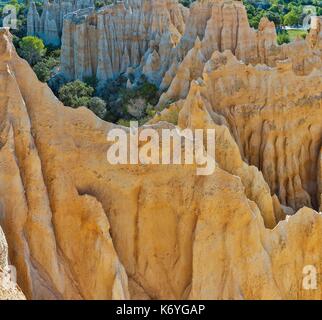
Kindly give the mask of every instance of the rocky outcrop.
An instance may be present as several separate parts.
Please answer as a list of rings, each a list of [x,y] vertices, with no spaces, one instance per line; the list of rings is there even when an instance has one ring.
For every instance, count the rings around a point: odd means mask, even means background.
[[[96,77],[101,81],[115,77],[121,73],[127,72],[129,67],[138,67],[142,62],[145,67],[146,75],[154,82],[160,81],[162,70],[167,68],[167,60],[173,47],[178,43],[185,26],[185,22],[188,10],[175,0],[142,0],[132,1],[120,2],[103,8],[95,12],[88,10],[71,13],[65,17],[62,39],[62,51],[61,64],[62,72],[67,79],[82,79],[86,77]]]
[[[277,198],[271,192],[260,171],[243,161],[240,151],[255,147],[258,139],[264,141],[259,149],[269,150],[269,135],[291,139],[277,124],[250,139],[245,139],[238,128],[249,118],[250,125],[245,130],[249,135],[253,122],[252,117],[259,117],[259,103],[268,99],[267,95],[261,99],[255,95],[263,94],[259,87],[251,97],[254,101],[254,111],[247,104],[248,99],[237,101],[238,93],[255,76],[259,84],[264,78],[285,85],[279,74],[294,71],[275,68],[245,66],[227,53],[214,55],[206,65],[208,73],[203,80],[193,81],[186,100],[181,100],[178,123],[181,128],[216,128],[216,156],[217,166],[213,174],[206,176],[196,176],[195,165],[112,165],[106,161],[106,152],[111,143],[106,141],[106,135],[115,125],[103,122],[85,108],[73,109],[64,107],[54,96],[47,86],[39,82],[26,62],[17,56],[11,42],[11,37],[7,30],[1,30],[0,39],[1,102],[0,129],[0,180],[0,197],[2,212],[1,225],[7,237],[10,259],[17,269],[19,284],[28,298],[39,299],[125,299],[202,299],[322,299],[322,292],[320,284],[315,291],[302,286],[304,269],[308,264],[320,272],[322,229],[322,216],[311,208],[303,208],[292,216],[286,218]],[[286,107],[291,124],[282,113],[280,121],[303,131],[296,133],[296,137],[310,137],[309,154],[303,156],[305,169],[314,171],[311,160],[315,156],[321,107],[316,92],[320,90],[318,77],[314,74],[300,78],[295,78],[297,94],[316,81],[316,88],[312,87],[299,101],[292,99]],[[230,98],[246,105],[238,107],[241,115],[225,112],[227,98],[219,88],[231,80]],[[258,127],[271,120],[263,107],[263,119],[258,120]],[[285,142],[285,146],[293,156],[294,143]],[[165,123],[152,125],[156,129],[175,126]],[[286,175],[296,167],[286,161]],[[225,74],[227,79],[218,80],[212,85],[219,73]],[[229,65],[237,68],[234,77],[229,74]],[[307,149],[306,140],[299,138],[298,143]],[[316,179],[309,182],[316,189]],[[274,161],[275,157],[268,157],[266,161]],[[253,133],[258,132],[254,124]],[[246,80],[243,74],[250,74]],[[237,139],[236,132],[242,137]]]
[[[242,17],[244,12],[240,3],[205,1],[213,4],[211,17],[208,21],[205,33],[193,34],[189,47],[196,36],[195,41],[181,63],[174,68],[175,72],[166,72],[161,88],[169,87],[160,98],[158,106],[162,108],[171,104],[170,111],[165,110],[153,120],[167,119],[174,110],[180,110],[183,104],[195,98],[197,89],[191,87],[191,83],[199,83],[197,91],[207,103],[207,108],[224,116],[239,148],[243,159],[248,163],[256,166],[263,174],[270,187],[271,193],[277,195],[284,206],[289,206],[296,210],[305,205],[318,209],[320,204],[320,178],[318,174],[318,160],[321,144],[321,68],[320,31],[321,19],[316,17],[313,21],[311,31],[306,40],[298,40],[288,45],[276,46],[275,26],[266,19],[262,19],[257,34],[252,31],[245,33],[251,40],[242,36],[248,24]],[[229,31],[240,36],[232,38],[236,40],[236,46],[222,46],[222,40],[215,42],[216,29],[219,21],[229,21],[234,14],[229,14],[230,18],[218,19],[218,5],[224,18],[226,10],[236,10],[241,30],[229,27]],[[190,12],[203,6],[205,2],[197,2]],[[224,47],[229,49],[222,53]],[[252,64],[258,64],[255,68]],[[170,104],[178,100],[178,103]],[[243,58],[243,53],[247,53]]]
[[[292,69],[291,61],[284,61],[272,68],[263,65],[253,66],[244,64],[237,60],[228,50],[223,53],[215,52],[205,65],[201,79],[196,82],[191,86],[180,88],[183,82],[177,73],[178,87],[174,86],[176,79],[165,95],[173,95],[172,90],[178,90],[185,98],[185,90],[189,92],[186,99],[176,104],[178,110],[192,103],[196,96],[200,96],[211,112],[216,112],[224,117],[238,145],[243,159],[258,168],[263,174],[270,187],[272,194],[277,194],[282,204],[298,209],[305,205],[319,209],[320,195],[319,187],[321,179],[318,174],[319,162],[322,134],[321,119],[322,115],[321,104],[321,72],[317,70],[306,76],[297,76]]]
[[[183,86],[188,87],[191,80],[201,76],[204,63],[212,57],[213,52],[229,50],[239,59],[247,63],[256,64],[260,63],[275,67],[279,60],[289,59],[296,74],[302,75],[308,74],[315,68],[320,68],[322,64],[321,58],[319,26],[321,21],[315,17],[312,26],[312,36],[305,40],[299,39],[292,43],[277,46],[275,25],[263,17],[257,32],[250,27],[247,18],[247,14],[242,2],[223,0],[206,0],[194,2],[189,10],[179,5],[177,0],[169,0],[165,1],[157,0],[150,1],[144,0],[139,0],[108,6],[96,12],[90,10],[73,13],[67,16],[64,22],[64,29],[62,37],[62,74],[68,79],[81,79],[87,77],[95,77],[103,83],[106,79],[115,77],[122,73],[126,74],[131,73],[137,76],[143,74],[152,82],[159,86],[161,91],[165,90],[175,81],[183,81]],[[187,66],[190,62],[192,54],[197,56],[197,64],[192,72]],[[176,100],[179,96],[168,99]],[[189,54],[190,49],[195,52]]]
[[[292,216],[281,222],[271,231],[252,225],[247,218],[243,221],[244,208],[252,205],[249,200],[254,200],[256,212],[260,207],[264,221],[268,219],[262,212],[267,212],[258,200],[265,192],[259,188],[260,176],[251,174],[254,167],[249,167],[241,161],[235,146],[235,142],[225,124],[238,120],[236,115],[245,119],[238,132],[237,142],[252,126],[252,118],[256,117],[262,130],[250,135],[246,143],[250,149],[248,154],[263,160],[263,173],[268,182],[272,182],[274,178],[283,182],[287,180],[294,189],[283,190],[290,201],[295,200],[300,208],[301,195],[305,193],[304,200],[309,198],[303,188],[307,186],[316,188],[322,181],[315,166],[321,143],[321,97],[316,95],[320,89],[313,93],[309,88],[315,87],[309,82],[317,79],[317,75],[303,79],[302,84],[312,98],[311,109],[304,98],[302,104],[297,105],[291,101],[289,106],[285,105],[279,109],[261,107],[259,112],[255,105],[244,108],[243,101],[233,109],[224,104],[229,98],[216,97],[216,88],[209,86],[209,82],[215,83],[223,94],[226,88],[233,99],[235,85],[231,74],[218,74],[218,78],[213,78],[216,69],[226,68],[238,76],[240,67],[248,70],[240,73],[252,78],[256,68],[239,63],[229,52],[222,54],[216,53],[207,64],[208,68],[203,76],[204,82],[200,79],[192,84],[187,99],[178,102],[179,114],[178,125],[182,128],[216,128],[216,159],[220,167],[235,176],[239,176],[243,185],[242,192],[245,192],[249,199],[247,204],[235,198],[239,192],[235,189],[227,200],[214,189],[209,195],[209,202],[218,196],[213,204],[205,205],[204,215],[200,218],[199,233],[194,242],[194,261],[193,265],[194,275],[190,294],[190,298],[217,299],[245,299],[252,295],[270,299],[281,299],[307,298],[310,294],[305,289],[305,283],[300,280],[296,283],[280,277],[287,277],[287,270],[296,273],[301,271],[301,267],[297,270],[297,261],[312,261],[312,256],[305,254],[311,246],[320,246],[314,241],[305,242],[300,250],[305,256],[298,255],[298,249],[302,246],[300,234],[310,234],[321,222],[321,213],[311,220],[310,209],[304,207],[294,214],[283,206],[283,210]],[[220,204],[236,201],[240,204],[229,219],[230,223],[221,214],[223,209]],[[284,265],[290,243],[296,244],[297,248],[291,264]],[[278,69],[259,70],[258,72],[269,72],[275,80],[286,76],[285,71]],[[264,263],[267,258],[273,271],[271,279],[265,271]],[[261,234],[259,242],[246,244],[260,229]],[[284,145],[274,150],[271,141],[285,140]],[[236,217],[239,231],[236,236],[231,225]],[[223,87],[219,80],[229,79],[230,86]],[[227,265],[243,265],[243,271],[232,267],[227,269]],[[293,82],[299,81],[289,66],[288,70],[292,75]],[[315,190],[312,198],[314,202],[321,192]],[[313,117],[307,121],[301,115],[310,115],[312,111]],[[295,148],[310,149],[296,154]],[[249,236],[248,240],[241,238],[246,225],[245,233]],[[226,106],[220,110],[214,102],[221,103]],[[245,258],[245,250],[252,252],[251,257]],[[301,170],[307,170],[313,174],[306,176]],[[216,208],[219,213],[214,215],[210,208]],[[315,266],[308,263],[307,267],[316,271]],[[308,179],[301,187],[302,176]],[[283,215],[275,217],[277,221],[283,219]],[[260,261],[264,264],[260,267],[254,261]],[[247,288],[250,281],[255,285],[251,288]],[[228,125],[230,131],[236,133],[235,129]],[[288,115],[288,119],[283,115],[282,108]],[[306,141],[307,133],[310,137],[311,142]],[[278,84],[287,91],[285,84]],[[263,139],[259,145],[254,141]],[[296,139],[292,130],[297,130]],[[303,221],[310,218],[308,225]],[[320,292],[314,297],[320,299]],[[258,119],[259,114],[263,117],[262,121]],[[301,158],[301,154],[306,155],[306,159]],[[267,113],[271,116],[266,121]],[[198,234],[198,223],[195,230]],[[227,254],[228,247],[232,250]],[[302,269],[303,276],[307,273]],[[275,204],[277,199],[272,197]],[[244,82],[238,80],[239,85]],[[261,83],[259,80],[252,83]],[[278,171],[274,171],[275,165]],[[283,122],[285,127],[280,126]],[[241,289],[240,294],[236,293]],[[316,135],[312,136],[313,131]]]
[[[27,35],[37,36],[43,39],[46,44],[56,45],[60,45],[61,41],[61,35],[63,27],[63,22],[64,16],[68,13],[81,9],[90,7],[95,8],[95,0],[52,0],[54,1],[45,0],[42,7],[42,11],[39,16],[36,5],[34,1],[30,1],[28,13],[27,18]]]
[[[1,224],[7,237],[10,258],[18,271],[18,282],[28,298],[64,299],[98,299],[127,298],[128,294],[126,273],[115,251],[109,231],[110,226],[101,204],[90,191],[78,189],[74,186],[72,180],[61,174],[61,162],[56,162],[50,159],[60,149],[58,140],[53,139],[45,155],[41,150],[44,146],[38,138],[47,136],[45,131],[38,132],[36,122],[44,129],[50,127],[49,118],[36,121],[33,106],[39,105],[46,114],[46,109],[62,108],[47,86],[38,82],[28,64],[18,58],[13,50],[9,34],[2,29],[0,42],[1,98],[1,127],[0,178],[2,182],[0,189],[1,204],[3,209]],[[27,83],[37,85],[31,96],[26,92],[32,88]],[[57,183],[58,189],[49,187],[49,180],[53,187]],[[65,142],[64,132],[60,131],[61,137]],[[64,184],[69,190],[63,189]],[[59,131],[58,126],[54,132]]]
[[[276,42],[276,34],[274,24],[265,18],[262,19],[257,32],[250,28],[247,19],[245,8],[240,2],[222,1],[207,0],[213,4],[211,14],[204,32],[198,35],[196,32],[190,31],[188,36],[183,36],[181,41],[176,49],[177,54],[171,67],[166,73],[160,86],[160,90],[166,90],[159,102],[159,106],[163,106],[169,103],[186,97],[189,91],[191,81],[196,80],[201,77],[206,63],[211,57],[213,53],[228,50],[234,54],[238,60],[242,61],[246,64],[263,64],[272,67],[282,64],[279,62],[288,60],[291,68],[298,75],[308,75],[315,69],[321,69],[322,65],[321,36],[320,32],[321,18],[317,17],[314,18],[311,30],[307,39],[298,39],[291,43],[278,46]],[[221,21],[230,21],[234,16],[236,21],[227,27],[227,33],[224,26],[221,26]],[[182,59],[178,58],[178,52],[181,52],[180,46],[186,47],[185,53],[179,55]],[[196,7],[203,6],[205,2],[196,2]],[[189,19],[186,25],[186,30],[189,30]],[[193,7],[191,10],[190,15],[194,13]],[[194,26],[191,30],[197,30]],[[189,38],[189,41],[183,40]],[[188,42],[188,44],[181,44]]]

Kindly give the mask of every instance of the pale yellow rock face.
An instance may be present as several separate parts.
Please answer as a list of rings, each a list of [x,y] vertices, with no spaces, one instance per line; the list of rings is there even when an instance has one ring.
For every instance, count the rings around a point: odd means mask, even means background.
[[[196,227],[193,251],[193,278],[189,299],[258,299],[304,299],[308,298],[321,299],[321,289],[315,290],[306,290],[304,277],[294,282],[292,278],[294,274],[303,274],[303,266],[313,266],[317,269],[321,268],[321,258],[315,255],[318,251],[321,236],[314,232],[317,228],[321,228],[321,213],[310,214],[312,210],[304,207],[295,214],[283,221],[283,212],[280,208],[276,195],[272,199],[276,220],[281,222],[271,230],[264,227],[263,220],[268,227],[271,221],[268,208],[269,196],[262,203],[265,193],[261,175],[252,175],[252,167],[233,161],[239,157],[232,153],[235,143],[228,131],[223,117],[214,111],[211,104],[207,99],[207,92],[212,92],[206,83],[193,83],[188,96],[184,102],[180,102],[181,109],[178,123],[181,128],[216,128],[216,158],[219,167],[223,168],[221,175],[229,173],[235,174],[221,178],[222,184],[216,188],[210,183],[207,188],[209,192],[200,204],[199,210],[204,213],[199,217]],[[313,176],[313,180],[308,184],[321,183],[321,176]],[[312,107],[318,111],[315,117],[321,116],[321,107]],[[288,255],[296,247],[292,258]],[[275,126],[270,134],[276,133]],[[320,143],[321,134],[316,139]],[[261,184],[263,189],[257,190]],[[243,109],[241,113],[248,114]],[[269,161],[263,165],[270,165]],[[249,212],[253,212],[252,219]],[[311,237],[315,233],[317,238]],[[233,57],[228,55],[228,60]],[[288,167],[284,166],[287,173]],[[315,191],[315,195],[320,193]]]
[[[322,284],[317,283],[317,290],[305,290],[303,268],[308,265],[315,266],[317,273],[321,272],[322,215],[312,209],[304,207],[292,216],[285,219],[285,213],[293,210],[282,206],[270,188],[271,180],[264,179],[267,168],[273,163],[286,168],[279,173],[279,179],[292,179],[298,171],[303,184],[297,193],[287,191],[286,205],[293,199],[297,205],[313,203],[313,191],[319,197],[321,162],[321,150],[320,119],[321,112],[320,99],[315,95],[321,88],[317,74],[313,73],[298,80],[289,67],[281,66],[273,69],[247,66],[238,62],[230,53],[214,54],[206,64],[202,80],[192,81],[187,98],[177,103],[178,123],[181,128],[216,128],[216,155],[217,167],[212,175],[197,177],[195,165],[112,165],[107,162],[106,153],[109,146],[105,135],[115,126],[100,120],[85,108],[73,109],[65,107],[56,99],[48,87],[38,81],[28,64],[17,56],[11,42],[11,35],[3,28],[0,32],[0,143],[0,181],[1,225],[7,238],[10,262],[17,268],[18,284],[29,299],[283,299],[322,299]],[[276,155],[263,157],[269,149],[270,136],[291,141],[285,143],[288,153],[281,147]],[[265,93],[264,78],[279,96],[269,98]],[[263,123],[272,121],[271,114],[278,113],[282,119],[267,129]],[[310,152],[296,158],[295,138],[299,147],[308,148]],[[259,166],[263,172],[245,162],[255,153]],[[243,100],[246,90],[252,83],[259,84],[255,91],[247,90],[247,97]],[[248,135],[258,130],[258,126],[264,126],[261,133],[249,139]],[[166,123],[158,123],[153,128],[175,127]],[[286,165],[290,155],[299,164]],[[296,91],[287,90],[286,78]],[[230,79],[230,87],[226,87],[223,75]],[[244,137],[240,129],[243,124],[248,138]],[[235,102],[236,107],[228,109],[229,102]],[[294,130],[292,139],[286,129]],[[289,99],[289,104],[277,105]],[[285,94],[280,93],[281,87],[285,87]],[[250,109],[249,101],[253,102],[254,109]],[[263,141],[256,151],[258,140]]]
[[[194,82],[185,101],[179,103],[182,109],[190,108],[200,100],[205,105],[208,112],[214,112],[224,117],[238,145],[243,159],[260,169],[270,187],[272,194],[277,194],[282,204],[298,209],[304,206],[312,206],[318,210],[320,201],[319,197],[320,191],[321,178],[319,174],[319,157],[321,145],[322,127],[322,116],[320,92],[322,88],[321,73],[317,70],[306,76],[299,76],[295,75],[289,62],[281,62],[274,69],[259,65],[255,67],[241,63],[229,52],[222,53],[215,52],[204,68],[202,78],[198,82]]]
[[[321,99],[320,95],[321,89],[321,18],[317,17],[313,21],[311,30],[306,40],[297,40],[287,45],[277,46],[274,24],[263,18],[257,32],[249,28],[244,8],[240,2],[216,1],[198,1],[191,9],[186,25],[186,31],[193,25],[192,30],[196,30],[196,26],[188,23],[194,17],[211,9],[206,27],[198,35],[192,47],[176,67],[173,77],[167,72],[163,82],[170,86],[161,96],[158,106],[163,107],[171,103],[171,108],[156,116],[152,122],[169,118],[177,110],[190,108],[197,96],[206,107],[208,113],[214,112],[223,117],[239,148],[242,159],[260,170],[269,186],[272,195],[276,194],[284,208],[287,206],[297,210],[304,206],[320,209],[321,179],[318,162],[321,147],[322,123]],[[223,42],[222,26],[218,21],[231,25],[228,29],[231,33],[227,40]],[[226,43],[232,39],[235,45]],[[226,9],[230,12],[227,18]]]
[[[0,179],[7,182],[1,184],[0,193],[3,215],[1,222],[9,244],[9,253],[12,263],[18,268],[18,281],[28,298],[65,299],[97,299],[128,298],[127,277],[123,267],[116,254],[109,231],[109,223],[102,206],[91,193],[77,189],[69,176],[64,174],[62,170],[63,162],[75,161],[68,150],[73,144],[73,138],[66,138],[59,127],[63,122],[59,121],[60,125],[54,129],[64,142],[50,138],[51,134],[45,130],[51,127],[50,119],[61,107],[46,85],[39,83],[26,62],[17,58],[11,44],[9,34],[2,29],[1,34],[1,94],[1,139],[2,145],[0,158],[1,168]],[[56,162],[54,154],[61,154],[62,151],[67,157]],[[46,131],[37,132],[33,124],[37,123]],[[38,119],[38,111],[46,117]],[[37,138],[38,134],[42,137],[38,145]],[[41,154],[44,146],[48,152]],[[48,186],[49,180],[52,188]],[[33,106],[37,107],[32,112]]]

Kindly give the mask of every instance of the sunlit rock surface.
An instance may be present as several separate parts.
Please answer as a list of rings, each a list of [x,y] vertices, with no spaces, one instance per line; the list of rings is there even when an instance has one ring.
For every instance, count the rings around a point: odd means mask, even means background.
[[[260,63],[275,67],[279,60],[290,59],[295,74],[302,75],[310,73],[314,69],[322,66],[320,43],[320,20],[314,17],[312,25],[312,36],[305,39],[299,39],[292,43],[278,46],[276,33],[274,24],[265,18],[261,20],[258,31],[253,30],[249,25],[245,8],[241,1],[215,0],[206,0],[193,2],[189,10],[174,0],[130,0],[107,6],[95,11],[89,9],[71,13],[65,16],[62,38],[62,74],[68,79],[83,79],[87,77],[95,77],[103,83],[107,79],[114,78],[121,74],[138,76],[143,74],[152,82],[159,86],[161,90],[166,90],[170,86],[182,81],[181,87],[185,87],[181,95],[186,95],[191,80],[201,76],[204,64],[216,50],[222,52],[229,50],[240,60],[253,64]]]
[[[29,299],[313,299],[322,299],[322,291],[319,285],[316,290],[306,290],[302,284],[304,266],[313,264],[320,273],[322,229],[322,216],[317,212],[321,194],[321,99],[318,93],[322,89],[318,69],[307,75],[295,75],[291,63],[279,64],[275,67],[248,66],[240,62],[228,51],[213,53],[205,64],[199,79],[189,84],[186,97],[176,103],[178,112],[178,126],[182,128],[216,128],[216,169],[212,175],[197,177],[195,165],[112,165],[107,162],[106,153],[109,144],[106,139],[107,132],[116,126],[100,120],[86,108],[73,109],[63,106],[45,84],[39,82],[29,65],[17,56],[8,31],[2,29],[0,35],[0,143],[0,180],[1,226],[7,238],[10,262],[17,268],[18,284]],[[165,123],[151,126],[158,129],[175,126]],[[202,48],[202,42],[200,38],[191,45]],[[294,214],[285,218],[285,212]]]

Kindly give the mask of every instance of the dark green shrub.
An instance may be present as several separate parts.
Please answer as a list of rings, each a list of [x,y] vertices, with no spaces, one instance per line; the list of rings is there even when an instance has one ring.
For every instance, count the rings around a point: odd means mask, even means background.
[[[78,80],[71,82],[64,85],[59,89],[59,98],[64,104],[64,105],[72,107],[87,106],[89,102],[94,91],[94,89],[85,83],[79,80]]]

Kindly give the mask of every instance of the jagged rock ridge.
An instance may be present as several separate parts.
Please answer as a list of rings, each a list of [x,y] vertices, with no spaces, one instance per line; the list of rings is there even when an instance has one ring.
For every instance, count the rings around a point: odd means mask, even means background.
[[[321,72],[316,71],[307,76],[299,76],[295,75],[289,62],[282,62],[275,68],[260,66],[255,67],[241,63],[228,51],[222,54],[215,52],[204,68],[202,78],[189,90],[188,97],[174,105],[179,109],[189,101],[193,101],[197,94],[201,96],[208,109],[223,115],[239,146],[243,159],[261,170],[270,186],[272,194],[276,193],[283,204],[298,209],[305,205],[318,208],[320,203],[318,188],[321,180],[317,173],[319,169],[319,156],[321,148],[322,127],[321,122],[322,113],[321,108]],[[172,95],[172,91],[179,88],[171,87],[166,95]],[[183,85],[182,79],[177,84]]]
[[[276,197],[272,196],[261,172],[243,161],[238,145],[230,129],[230,118],[203,93],[202,82],[193,82],[187,99],[182,100],[178,123],[181,128],[216,128],[216,159],[218,164],[214,173],[208,176],[196,176],[194,165],[180,166],[144,165],[130,166],[113,166],[106,161],[107,133],[114,125],[101,121],[85,108],[73,109],[64,107],[54,96],[47,86],[39,82],[27,63],[18,57],[12,45],[11,37],[7,30],[1,30],[0,37],[1,102],[0,163],[0,200],[3,209],[1,223],[9,245],[10,260],[18,271],[18,282],[28,298],[39,299],[123,299],[127,298],[154,299],[261,299],[265,298],[280,299],[322,299],[322,290],[305,290],[302,285],[303,269],[306,265],[315,265],[319,273],[321,257],[322,216],[310,208],[303,208],[283,221],[285,214]],[[220,58],[232,65],[239,63],[225,52]],[[316,118],[321,106],[312,104]],[[313,75],[304,78],[308,85],[314,80]],[[204,81],[209,88],[215,75]],[[152,127],[160,129],[168,124],[160,123]],[[273,69],[269,73],[278,77],[279,70]],[[221,63],[217,69],[225,68],[226,63]],[[258,70],[259,78],[264,71]]]
[[[126,3],[121,2],[115,5],[107,6],[96,12],[88,10],[72,13],[65,17],[62,39],[62,74],[68,79],[81,79],[87,77],[95,77],[103,83],[106,79],[115,77],[122,73],[136,75],[144,74],[152,82],[160,86],[160,90],[166,90],[171,84],[173,79],[177,73],[185,73],[185,77],[191,81],[201,75],[203,65],[211,56],[214,51],[222,51],[229,50],[239,59],[248,64],[264,63],[270,66],[275,66],[278,61],[288,59],[292,61],[293,70],[298,74],[308,74],[315,68],[321,66],[321,54],[320,49],[311,38],[299,39],[294,43],[277,46],[275,25],[263,17],[257,32],[249,26],[246,10],[242,3],[238,1],[214,0],[197,1],[192,4],[190,9],[183,8],[177,0],[157,1],[137,0]],[[185,60],[193,59],[191,51],[196,45],[201,47],[194,59],[195,66],[187,70]],[[312,28],[316,30],[319,23],[313,21]]]

